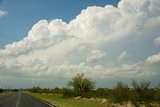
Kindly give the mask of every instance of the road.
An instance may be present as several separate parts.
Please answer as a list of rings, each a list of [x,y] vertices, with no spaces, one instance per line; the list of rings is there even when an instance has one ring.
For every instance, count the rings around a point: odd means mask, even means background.
[[[24,93],[20,92],[16,93],[6,93],[0,94],[0,107],[55,107],[53,106],[52,106],[40,100],[36,99],[36,98]]]

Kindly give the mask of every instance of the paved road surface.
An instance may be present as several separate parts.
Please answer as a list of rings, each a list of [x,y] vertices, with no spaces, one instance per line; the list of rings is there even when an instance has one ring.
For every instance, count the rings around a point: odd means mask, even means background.
[[[17,93],[6,93],[0,94],[0,107],[53,107],[49,105],[31,96],[21,92]]]

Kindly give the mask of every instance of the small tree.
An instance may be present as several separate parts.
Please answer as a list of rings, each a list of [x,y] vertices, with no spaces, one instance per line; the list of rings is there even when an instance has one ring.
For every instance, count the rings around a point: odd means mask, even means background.
[[[135,93],[136,91],[137,96],[136,100],[139,101],[150,101],[154,100],[154,91],[153,93],[154,90],[149,89],[149,88],[151,84],[151,82],[147,81],[142,81],[138,82],[136,81],[132,81],[132,85],[134,89]]]
[[[70,86],[74,88],[74,90],[78,92],[78,94],[82,95],[81,96],[85,93],[89,92],[94,89],[95,85],[95,82],[94,82],[90,79],[86,77],[85,77],[83,73],[79,74],[76,75],[76,76],[72,78],[72,80],[68,82],[68,86]]]
[[[117,102],[121,102],[129,100],[129,90],[128,85],[123,83],[124,82],[118,82],[115,88],[114,87],[113,100],[115,100]]]
[[[151,84],[151,82],[147,81],[142,81],[138,82],[134,80],[133,82],[132,80],[132,85],[136,91],[140,91],[143,90],[148,89]]]
[[[35,86],[29,90],[34,93],[41,93],[41,89],[42,90],[39,86],[35,87]]]

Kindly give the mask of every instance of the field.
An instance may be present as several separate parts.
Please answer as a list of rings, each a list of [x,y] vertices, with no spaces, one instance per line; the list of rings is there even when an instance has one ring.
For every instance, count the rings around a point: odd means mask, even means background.
[[[104,88],[92,89],[94,88],[88,89],[93,85],[87,84],[89,83],[93,83],[91,80],[78,77],[79,80],[78,80],[71,82],[71,85],[76,86],[72,83],[75,83],[77,87],[68,89],[69,88],[56,88],[52,89],[48,88],[34,87],[26,91],[30,92],[29,94],[46,101],[59,106],[62,107],[108,107],[112,106],[116,107],[125,106],[130,107],[134,107],[133,105],[137,106],[154,107],[160,107],[159,103],[160,101],[160,91],[159,87],[157,88],[153,88],[149,87],[151,83],[147,81],[143,81],[139,82],[135,81],[132,82],[132,88],[128,87],[128,85],[121,82],[118,82],[115,88]],[[84,83],[80,83],[83,81],[85,81]],[[88,86],[87,88],[85,87]],[[78,86],[79,88],[77,89]]]
[[[27,93],[33,96],[43,100],[52,103],[50,104],[58,105],[60,107],[107,107],[105,106],[109,107],[112,105],[99,103],[92,101],[78,100],[76,100],[72,98],[65,98],[61,95],[55,94],[45,94],[31,93]]]

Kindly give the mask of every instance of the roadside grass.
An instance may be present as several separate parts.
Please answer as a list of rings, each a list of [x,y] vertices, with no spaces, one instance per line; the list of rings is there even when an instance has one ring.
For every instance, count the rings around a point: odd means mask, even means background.
[[[111,107],[111,105],[109,104],[104,104],[92,101],[79,100],[75,100],[71,98],[66,98],[59,94],[44,94],[32,93],[28,93],[28,94],[40,99],[48,102],[59,107]]]

